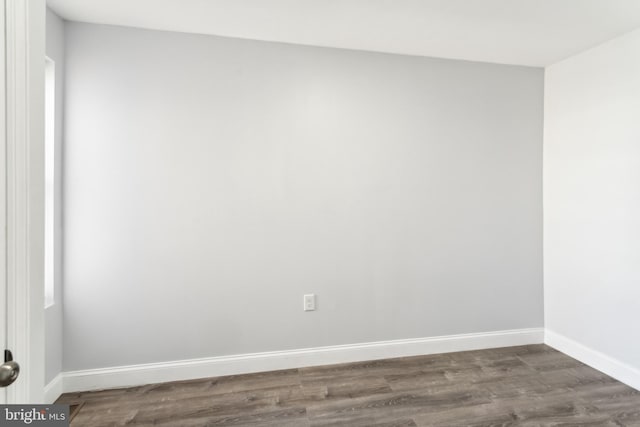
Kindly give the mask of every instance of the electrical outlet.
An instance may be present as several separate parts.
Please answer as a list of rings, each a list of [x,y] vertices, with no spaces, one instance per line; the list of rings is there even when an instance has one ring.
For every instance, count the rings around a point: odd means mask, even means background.
[[[316,308],[316,299],[315,294],[306,294],[308,295],[304,295],[304,311],[314,311]]]

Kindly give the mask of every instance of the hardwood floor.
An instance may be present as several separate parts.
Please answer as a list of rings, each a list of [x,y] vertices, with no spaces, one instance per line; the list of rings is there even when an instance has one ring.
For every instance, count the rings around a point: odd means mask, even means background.
[[[57,403],[83,403],[71,425],[75,427],[84,426],[241,426],[296,427],[334,426],[365,427],[457,426],[640,426],[640,392],[629,387],[545,345],[526,346],[345,364],[141,386],[123,389],[64,394]]]

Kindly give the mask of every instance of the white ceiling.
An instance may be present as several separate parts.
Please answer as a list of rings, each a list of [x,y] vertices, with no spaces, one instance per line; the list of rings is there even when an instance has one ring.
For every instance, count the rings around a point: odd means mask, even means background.
[[[612,38],[640,27],[640,0],[48,0],[49,5],[62,17],[69,20],[164,30],[206,34],[311,45],[534,66],[546,66]]]

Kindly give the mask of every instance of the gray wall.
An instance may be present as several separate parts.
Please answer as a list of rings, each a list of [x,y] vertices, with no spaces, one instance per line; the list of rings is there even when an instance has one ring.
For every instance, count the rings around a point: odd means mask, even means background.
[[[54,205],[54,239],[56,247],[54,265],[54,292],[55,304],[45,309],[45,351],[46,355],[45,380],[48,384],[62,369],[63,339],[62,254],[62,162],[64,101],[65,51],[65,22],[47,7],[46,16],[46,55],[55,62],[55,82],[56,86],[55,95],[56,106],[55,121],[55,142],[56,148],[55,189],[56,193]]]
[[[543,73],[541,69],[391,55],[72,23],[67,27],[67,92],[65,180],[65,370],[72,370],[253,352],[543,326],[541,173]],[[318,311],[304,313],[301,296],[311,292],[318,294]]]
[[[640,29],[549,67],[546,72],[545,100],[544,185],[545,226],[544,245],[546,326],[549,330],[589,348],[608,360],[605,366],[612,367],[617,360],[622,368],[618,373],[630,373],[618,378],[640,388],[640,342],[637,338],[640,316],[640,164]]]

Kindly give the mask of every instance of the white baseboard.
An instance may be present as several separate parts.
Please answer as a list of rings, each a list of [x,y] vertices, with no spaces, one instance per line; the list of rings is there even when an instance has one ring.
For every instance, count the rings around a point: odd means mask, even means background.
[[[640,370],[566,337],[547,329],[545,332],[545,343],[550,346],[614,378],[619,381],[628,385],[640,391]]]
[[[52,403],[64,392],[63,385],[63,373],[59,373],[54,379],[45,386],[44,391],[44,404],[48,404]]]
[[[386,341],[271,352],[258,353],[187,360],[67,372],[62,374],[63,392],[73,392],[132,386],[155,383],[275,370],[389,358],[442,353],[543,343],[544,339],[544,328],[534,328],[423,338]]]

